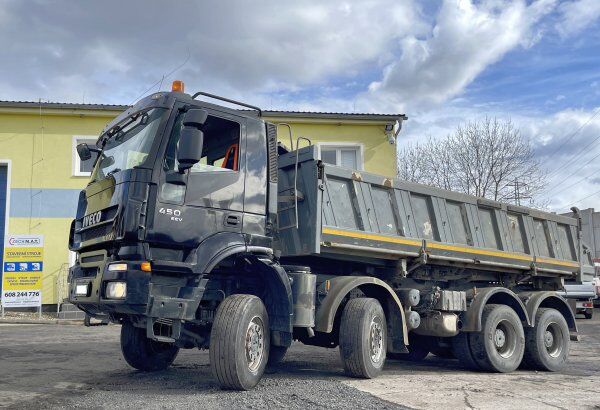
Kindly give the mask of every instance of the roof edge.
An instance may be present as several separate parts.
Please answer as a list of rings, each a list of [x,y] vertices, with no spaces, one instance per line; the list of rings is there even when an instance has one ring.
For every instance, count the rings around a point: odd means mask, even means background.
[[[274,118],[315,119],[338,120],[336,119],[367,121],[393,121],[406,120],[409,118],[404,114],[391,114],[327,112],[293,111],[263,110],[263,117]],[[45,109],[62,110],[122,112],[131,106],[112,104],[95,104],[73,103],[20,101],[0,101],[0,109],[4,108],[11,109]]]

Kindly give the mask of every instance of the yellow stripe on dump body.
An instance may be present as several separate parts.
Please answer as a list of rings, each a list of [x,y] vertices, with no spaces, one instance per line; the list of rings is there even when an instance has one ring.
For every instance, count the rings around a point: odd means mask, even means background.
[[[453,245],[448,245],[431,242],[427,242],[427,247],[433,249],[437,249],[465,253],[491,256],[533,262],[533,258],[531,256],[509,252],[489,250]],[[369,233],[348,231],[324,227],[321,233],[326,234],[348,237],[358,239],[363,239],[414,246],[421,246],[422,242],[419,240],[403,238],[399,238]],[[537,262],[576,268],[580,265],[575,262],[553,259],[537,258]]]

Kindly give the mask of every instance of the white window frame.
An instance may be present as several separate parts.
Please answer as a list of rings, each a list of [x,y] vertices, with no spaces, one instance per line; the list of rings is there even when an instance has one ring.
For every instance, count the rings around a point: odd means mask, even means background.
[[[89,177],[91,174],[91,172],[84,172],[80,171],[80,159],[76,149],[77,145],[85,140],[92,140],[97,141],[98,137],[94,135],[74,135],[72,138],[72,175],[76,177]]]
[[[357,150],[358,154],[357,162],[358,168],[357,170],[361,171],[364,170],[364,144],[360,143],[342,142],[317,142],[319,160],[321,157],[321,148],[336,149],[336,162],[341,163],[341,150],[346,149],[353,149]]]

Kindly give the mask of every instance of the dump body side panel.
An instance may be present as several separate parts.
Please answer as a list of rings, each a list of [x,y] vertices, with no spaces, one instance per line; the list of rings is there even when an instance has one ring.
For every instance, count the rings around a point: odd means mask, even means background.
[[[430,262],[459,263],[471,267],[510,272],[524,272],[569,278],[580,272],[580,249],[576,219],[528,208],[515,206],[431,187],[320,163],[315,150],[301,149],[297,185],[304,198],[298,202],[299,228],[280,229],[283,256],[305,255],[310,253],[334,257],[347,256],[372,258],[395,259],[425,255]],[[280,193],[293,187],[295,152],[280,161],[280,181],[287,181],[286,185],[280,185]],[[280,214],[280,224],[289,224],[291,217],[284,212]]]

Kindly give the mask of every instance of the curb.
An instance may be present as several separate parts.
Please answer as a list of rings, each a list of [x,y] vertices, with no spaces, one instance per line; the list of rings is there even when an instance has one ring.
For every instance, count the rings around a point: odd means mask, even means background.
[[[83,325],[83,320],[53,319],[55,320],[49,319],[34,319],[30,320],[24,319],[15,319],[17,320],[9,319],[0,319],[0,324],[36,324],[38,325],[42,324],[47,325],[45,324],[54,325]]]

